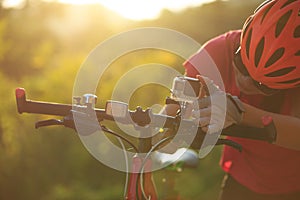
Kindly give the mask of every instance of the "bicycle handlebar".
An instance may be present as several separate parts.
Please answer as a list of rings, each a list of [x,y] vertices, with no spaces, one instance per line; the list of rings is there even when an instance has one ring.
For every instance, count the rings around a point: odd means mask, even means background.
[[[149,109],[145,110],[145,111],[138,107],[135,111],[128,111],[129,117],[117,119],[110,115],[106,114],[105,110],[103,109],[92,108],[96,115],[99,122],[103,120],[117,121],[126,124],[132,124],[132,122],[140,126],[145,126],[150,125],[158,127],[169,128],[174,128],[174,126],[179,126],[179,123],[186,123],[195,126],[195,124],[191,120],[179,119],[176,117],[160,114],[156,114],[152,113]],[[86,106],[78,105],[62,104],[38,101],[34,101],[26,99],[26,94],[25,89],[21,88],[16,88],[16,96],[17,108],[19,113],[30,113],[50,115],[61,116],[67,116],[71,114],[74,109],[84,112],[87,108]],[[266,141],[272,144],[276,139],[276,129],[273,122],[271,118],[267,117],[263,119],[264,126],[263,128],[249,127],[237,125],[233,125],[227,128],[223,129],[221,134],[227,136],[237,137],[257,140]],[[59,124],[59,121],[48,120],[51,125]],[[198,128],[198,133],[200,132],[205,135],[201,128]]]

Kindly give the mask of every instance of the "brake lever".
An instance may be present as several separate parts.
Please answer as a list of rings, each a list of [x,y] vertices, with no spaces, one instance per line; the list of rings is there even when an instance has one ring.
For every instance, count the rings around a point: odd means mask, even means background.
[[[45,120],[39,121],[35,123],[35,127],[36,129],[42,127],[48,126],[59,125],[64,125],[64,122],[62,120],[52,119],[48,119],[50,120]]]
[[[216,145],[226,145],[231,147],[239,151],[240,152],[242,152],[243,148],[241,147],[243,146],[238,143],[228,139],[218,139],[216,143]]]
[[[39,121],[35,123],[35,128],[37,129],[41,127],[51,126],[58,125],[62,125],[68,128],[74,129],[76,131],[73,117],[71,116],[66,116],[62,119],[64,120],[52,119]]]

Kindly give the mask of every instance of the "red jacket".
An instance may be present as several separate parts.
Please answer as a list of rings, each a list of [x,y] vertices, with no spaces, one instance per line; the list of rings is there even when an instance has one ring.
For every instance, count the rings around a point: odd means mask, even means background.
[[[221,163],[223,170],[231,174],[239,183],[256,192],[267,194],[276,194],[300,191],[300,151],[291,150],[263,142],[243,139],[228,138],[237,142],[243,146],[242,154],[231,147],[225,147],[222,155]],[[236,85],[232,63],[234,53],[239,45],[240,35],[240,31],[231,31],[209,41],[184,64],[188,76],[194,77],[200,73],[214,80],[214,82],[231,94],[237,96],[244,102],[262,109],[261,102],[267,97],[260,95],[245,95],[241,93]],[[290,107],[293,93],[288,91],[285,94],[281,108],[279,113],[288,115],[291,111]]]

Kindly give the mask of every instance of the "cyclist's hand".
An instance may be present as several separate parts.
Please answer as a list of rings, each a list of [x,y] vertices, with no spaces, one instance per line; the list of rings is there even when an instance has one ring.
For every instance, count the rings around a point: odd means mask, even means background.
[[[199,125],[205,132],[212,133],[219,131],[233,124],[238,124],[242,121],[244,110],[242,102],[236,97],[226,93],[220,89],[218,86],[213,83],[213,81],[206,77],[201,76],[197,76],[198,79],[205,82],[207,88],[209,93],[206,97],[200,98],[195,104],[193,112],[193,117],[196,118]]]

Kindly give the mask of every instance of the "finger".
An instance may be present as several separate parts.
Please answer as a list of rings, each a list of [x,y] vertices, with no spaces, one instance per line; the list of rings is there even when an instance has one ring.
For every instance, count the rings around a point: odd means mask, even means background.
[[[206,126],[202,127],[201,126],[201,130],[205,132],[206,134],[208,130],[208,127]]]
[[[193,107],[190,103],[188,103],[184,110],[184,112],[182,112],[183,118],[188,118],[193,115],[192,114]]]
[[[199,101],[195,101],[194,104],[194,108],[198,108],[197,107],[200,109],[207,107],[211,104],[211,101],[209,95],[208,97],[204,97],[200,99],[197,100]]]
[[[206,96],[209,96],[209,93],[208,88],[204,79],[203,80],[203,76],[199,75],[196,76],[196,77],[199,81],[202,87],[201,88],[200,98],[202,98]]]
[[[221,133],[222,128],[223,127],[218,124],[210,124],[206,127],[208,127],[207,133],[210,134],[214,134],[220,132]]]
[[[207,94],[207,95],[211,95],[215,92],[220,90],[218,86],[215,84],[214,84],[213,80],[212,80],[205,76],[202,76],[198,77],[197,75],[197,77],[201,82],[201,80],[203,81],[205,86],[206,86]]]
[[[221,108],[217,106],[212,106],[211,109],[211,120],[213,124],[223,124],[226,120],[227,119],[226,116],[226,112]]]
[[[194,123],[195,121],[199,126],[200,127],[204,127],[209,125],[210,121],[210,117],[200,117],[202,118],[194,119]]]
[[[192,113],[192,117],[196,118],[205,117],[210,117],[211,115],[211,107],[206,107],[208,108],[204,108],[199,110],[193,110]]]
[[[192,117],[196,118],[200,118],[200,110],[193,110],[192,113]]]
[[[200,112],[199,115],[200,113],[200,117],[211,117],[212,112],[211,107],[206,107],[208,108],[204,108],[198,111]]]

